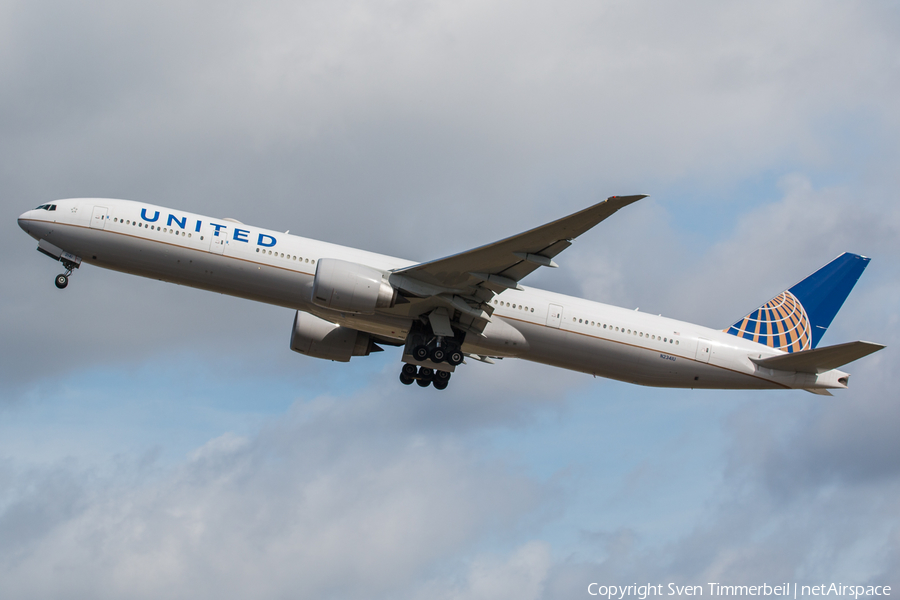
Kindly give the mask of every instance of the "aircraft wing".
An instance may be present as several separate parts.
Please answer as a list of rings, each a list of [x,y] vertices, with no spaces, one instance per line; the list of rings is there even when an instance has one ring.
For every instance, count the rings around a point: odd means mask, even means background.
[[[420,297],[448,294],[454,295],[487,303],[495,294],[507,289],[516,289],[520,280],[541,266],[557,267],[552,259],[570,245],[572,240],[590,229],[620,209],[647,196],[645,195],[614,196],[583,210],[517,235],[483,246],[457,254],[394,271],[391,276],[391,283],[404,290]]]

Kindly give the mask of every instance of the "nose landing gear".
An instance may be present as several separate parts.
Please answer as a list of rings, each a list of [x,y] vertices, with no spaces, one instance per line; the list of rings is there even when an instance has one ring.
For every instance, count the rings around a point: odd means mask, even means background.
[[[66,270],[64,274],[57,275],[55,279],[55,284],[58,289],[63,289],[67,287],[69,277],[72,273],[74,269],[79,266],[75,263],[64,259],[60,259],[63,265]]]

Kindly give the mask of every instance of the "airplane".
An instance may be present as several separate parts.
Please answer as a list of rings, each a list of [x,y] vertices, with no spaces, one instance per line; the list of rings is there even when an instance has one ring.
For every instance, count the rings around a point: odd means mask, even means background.
[[[25,212],[18,219],[19,226],[38,242],[38,251],[62,264],[65,272],[56,277],[56,287],[65,289],[72,274],[82,263],[285,307],[295,311],[289,348],[307,356],[343,362],[393,346],[402,348],[401,383],[445,390],[455,369],[468,359],[488,363],[505,358],[518,358],[644,386],[707,389],[801,389],[823,395],[847,387],[849,375],[837,368],[885,347],[862,340],[819,348],[818,343],[871,259],[846,252],[789,289],[722,330],[520,285],[520,281],[540,267],[557,268],[555,258],[579,236],[645,195],[614,196],[573,214],[505,239],[443,258],[420,263],[247,225],[231,218],[214,218],[129,200],[81,198],[58,200]]]

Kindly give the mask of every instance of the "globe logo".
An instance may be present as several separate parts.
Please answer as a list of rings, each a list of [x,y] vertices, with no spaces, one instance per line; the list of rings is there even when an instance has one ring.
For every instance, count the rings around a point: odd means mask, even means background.
[[[811,326],[805,310],[797,298],[790,291],[785,291],[726,330],[733,335],[788,352],[805,350],[811,348]]]

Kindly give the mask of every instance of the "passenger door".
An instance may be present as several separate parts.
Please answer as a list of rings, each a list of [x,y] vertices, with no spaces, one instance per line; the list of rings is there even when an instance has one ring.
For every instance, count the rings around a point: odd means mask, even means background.
[[[555,328],[559,328],[562,319],[562,315],[563,309],[560,305],[550,304],[548,312],[547,322],[547,326]]]
[[[696,354],[696,360],[705,363],[709,363],[710,359],[711,351],[710,341],[699,337],[698,344]]]
[[[223,254],[227,240],[227,230],[224,227],[217,232],[213,231],[210,236],[210,252],[216,254]]]
[[[105,224],[107,219],[108,207],[94,206],[90,226],[92,228],[101,229],[105,229]]]

